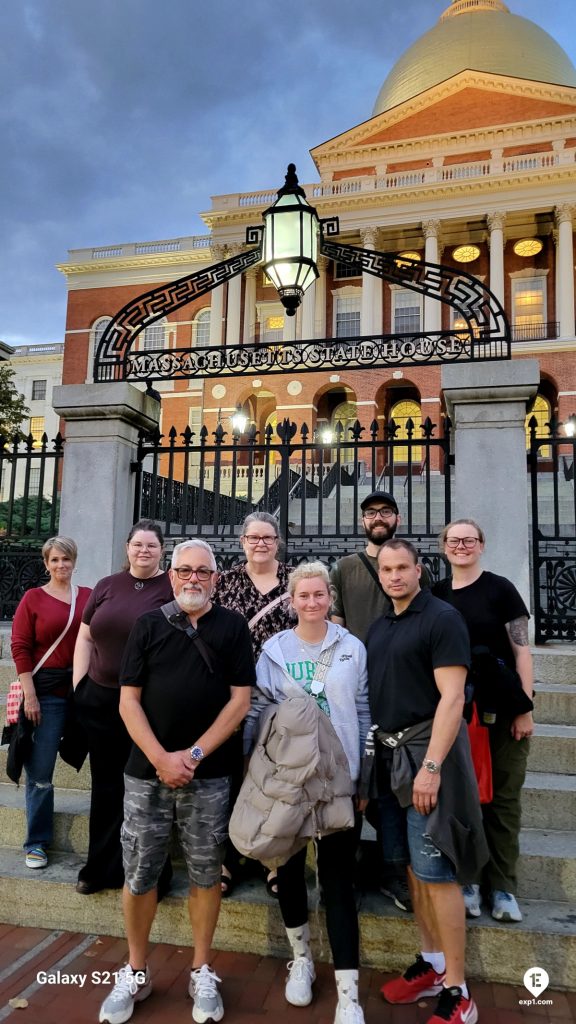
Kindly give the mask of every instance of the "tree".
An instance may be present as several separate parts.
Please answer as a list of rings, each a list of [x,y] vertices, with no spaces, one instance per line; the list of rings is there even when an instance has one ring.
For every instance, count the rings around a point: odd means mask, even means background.
[[[25,403],[23,396],[19,393],[14,383],[14,369],[8,362],[0,361],[0,434],[10,437],[19,430],[23,421],[29,414],[29,410]]]

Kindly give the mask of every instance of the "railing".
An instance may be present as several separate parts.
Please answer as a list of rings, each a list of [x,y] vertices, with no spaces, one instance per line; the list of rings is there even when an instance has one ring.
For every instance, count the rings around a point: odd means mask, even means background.
[[[67,265],[114,258],[123,258],[141,255],[177,252],[184,252],[196,249],[209,249],[212,240],[210,235],[202,235],[200,236],[188,236],[175,239],[153,240],[144,242],[120,244],[111,246],[68,250],[69,257]]]
[[[528,459],[531,484],[533,600],[536,642],[557,641],[575,642],[576,638],[576,492],[574,478],[574,467],[576,463],[576,439],[558,435],[558,423],[554,420],[549,424],[550,436],[536,437],[537,421],[533,416],[530,423],[531,440]],[[545,461],[541,456],[542,448],[547,454]]]
[[[559,322],[539,322],[541,323],[521,324],[511,324],[512,342],[528,341],[537,341],[557,338],[559,334]]]
[[[392,420],[383,427],[374,421],[368,430],[357,423],[346,430],[337,423],[332,440],[323,444],[304,423],[300,429],[287,419],[275,431],[268,426],[261,440],[253,427],[246,435],[228,434],[220,425],[214,433],[214,444],[208,444],[209,432],[204,426],[196,436],[189,428],[179,435],[173,427],[165,440],[160,434],[141,434],[137,458],[132,467],[136,475],[134,521],[146,514],[159,520],[170,544],[192,536],[201,536],[214,545],[222,565],[238,557],[239,524],[249,510],[268,510],[278,518],[280,533],[292,562],[316,556],[328,562],[361,545],[364,534],[359,505],[385,472],[386,490],[394,494],[402,508],[402,533],[415,538],[433,574],[441,572],[435,536],[450,517],[451,504],[450,445],[450,422],[444,419],[437,437],[438,426],[427,419],[421,426],[407,421],[407,436],[398,439],[399,428]],[[255,476],[264,484],[257,497]]]

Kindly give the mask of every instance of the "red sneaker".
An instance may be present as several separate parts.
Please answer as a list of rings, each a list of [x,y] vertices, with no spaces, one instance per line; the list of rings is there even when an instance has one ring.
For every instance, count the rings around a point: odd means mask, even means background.
[[[386,1001],[395,1004],[406,1004],[416,1002],[422,997],[439,995],[442,991],[445,974],[438,974],[429,962],[425,961],[419,953],[414,963],[407,968],[403,975],[384,984],[381,988],[381,994]]]
[[[465,1024],[475,1024],[478,1020],[478,1009],[472,998],[466,998],[459,987],[444,988],[442,992],[435,1012],[428,1020],[427,1024]]]

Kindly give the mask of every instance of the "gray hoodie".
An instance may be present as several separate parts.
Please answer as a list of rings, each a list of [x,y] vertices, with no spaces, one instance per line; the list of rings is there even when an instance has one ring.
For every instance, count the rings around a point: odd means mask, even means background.
[[[362,643],[341,625],[329,622],[327,632],[320,653],[327,651],[334,646],[334,655],[325,680],[325,692],[330,708],[331,722],[347,756],[352,780],[356,782],[360,773],[360,762],[371,721],[368,698],[366,659],[366,651]],[[302,687],[292,679],[285,667],[285,659],[279,640],[290,631],[283,631],[270,638],[264,645],[256,666],[257,676],[257,686],[253,692],[252,706],[245,722],[244,735],[244,746],[246,754],[251,751],[258,733],[258,722],[262,709],[270,703],[279,703],[288,697],[302,692]]]

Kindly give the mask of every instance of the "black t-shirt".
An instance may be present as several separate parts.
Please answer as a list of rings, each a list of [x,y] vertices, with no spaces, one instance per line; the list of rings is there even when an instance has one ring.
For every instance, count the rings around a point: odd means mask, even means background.
[[[211,609],[197,621],[198,633],[214,655],[214,674],[210,672],[195,643],[186,634],[169,623],[161,610],[152,611],[138,619],[131,632],[125,650],[120,673],[120,685],[142,687],[141,704],[154,734],[165,750],[172,751],[189,748],[212,724],[230,698],[230,686],[255,686],[256,679],[251,639],[246,620],[236,612],[213,605]],[[236,745],[233,736],[202,761],[194,774],[200,778],[219,778],[230,774],[235,764]],[[126,767],[126,773],[136,778],[147,779],[156,778],[156,771],[140,749],[134,743]]]
[[[484,570],[478,579],[465,587],[453,589],[451,579],[445,579],[434,585],[433,592],[436,596],[447,602],[460,612],[467,624],[470,635],[471,647],[486,646],[492,654],[501,659],[510,667],[515,667],[515,661],[505,624],[524,616],[529,617],[529,613],[522,598],[513,584],[505,578]]]
[[[434,717],[440,696],[434,677],[434,668],[470,664],[470,647],[466,625],[461,615],[446,603],[433,596],[429,591],[420,591],[406,610],[398,616],[392,611],[378,619],[370,628],[367,638],[369,695],[372,720],[386,731],[394,732]]]

